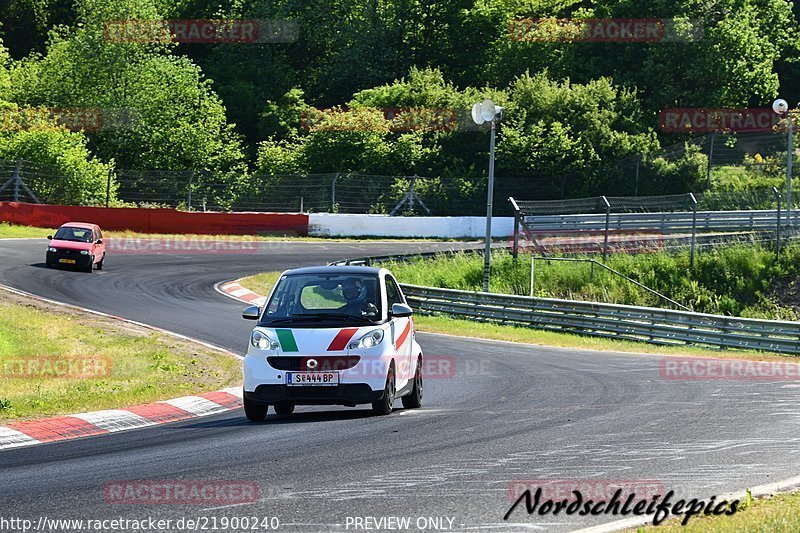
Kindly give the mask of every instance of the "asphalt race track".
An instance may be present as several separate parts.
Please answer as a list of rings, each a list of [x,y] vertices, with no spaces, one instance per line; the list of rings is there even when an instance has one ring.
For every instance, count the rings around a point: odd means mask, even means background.
[[[501,531],[567,530],[613,520],[611,516],[592,517],[527,515],[521,506],[505,523],[502,518],[512,503],[509,488],[513,482],[552,479],[604,482],[648,480],[687,497],[706,497],[800,475],[800,384],[794,381],[666,381],[658,374],[660,357],[532,347],[419,333],[418,339],[426,354],[455,358],[455,372],[425,382],[424,408],[410,412],[398,407],[389,417],[371,417],[367,408],[299,408],[293,417],[268,416],[266,423],[249,423],[240,412],[105,436],[0,452],[0,515],[7,517],[90,518],[279,517],[282,531],[354,531],[352,517],[410,516],[413,531],[419,517],[449,517],[456,531]],[[276,270],[363,255],[449,247],[454,244],[318,243],[271,243],[255,254],[109,255],[106,271],[91,274],[43,268],[45,240],[0,241],[0,282],[36,294],[166,328],[234,350],[243,351],[251,324],[239,318],[243,305],[216,292],[213,284],[264,270]],[[102,489],[109,480],[246,480],[258,483],[261,498],[255,503],[229,508],[201,508],[197,506],[107,504]]]

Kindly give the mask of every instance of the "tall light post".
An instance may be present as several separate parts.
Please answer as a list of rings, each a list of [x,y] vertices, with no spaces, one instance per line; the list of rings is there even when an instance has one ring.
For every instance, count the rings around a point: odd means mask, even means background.
[[[781,116],[785,115],[788,123],[787,165],[786,176],[787,183],[786,194],[786,208],[787,220],[791,225],[791,213],[792,207],[791,202],[792,198],[792,177],[793,155],[793,123],[792,112],[789,108],[787,101],[783,99],[778,99],[773,102],[772,107],[773,111]]]
[[[489,169],[487,199],[485,249],[483,291],[489,292],[490,271],[491,261],[491,236],[494,178],[494,159],[495,145],[496,123],[502,119],[503,113],[503,108],[494,104],[490,99],[474,104],[471,112],[473,121],[479,126],[487,122],[491,124]]]

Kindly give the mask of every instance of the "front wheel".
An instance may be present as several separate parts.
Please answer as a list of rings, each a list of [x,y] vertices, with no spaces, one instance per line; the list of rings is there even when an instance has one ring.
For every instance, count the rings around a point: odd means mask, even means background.
[[[97,264],[97,270],[103,270],[105,257],[105,254],[103,254],[103,256],[99,262]]]
[[[384,393],[382,398],[376,402],[372,403],[372,409],[374,414],[379,415],[389,415],[392,411],[392,405],[394,401],[395,391],[395,383],[394,372],[392,368],[390,368],[387,377]]]
[[[84,271],[88,273],[89,273],[93,272],[94,262],[94,257],[92,257],[89,262],[88,266],[84,267]]]
[[[243,405],[246,417],[251,421],[263,421],[267,414],[268,409],[268,405],[257,404],[250,401],[249,402],[245,395],[243,398]]]
[[[421,405],[423,394],[422,374],[421,357],[417,362],[414,378],[413,389],[409,395],[402,397],[402,404],[404,408],[419,408]]]

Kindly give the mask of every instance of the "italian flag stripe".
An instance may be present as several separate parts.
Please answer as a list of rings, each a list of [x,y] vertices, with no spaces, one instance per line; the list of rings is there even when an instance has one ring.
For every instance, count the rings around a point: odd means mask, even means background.
[[[345,349],[348,343],[353,336],[358,330],[358,328],[346,328],[339,331],[333,340],[328,347],[327,351],[340,351]]]
[[[285,352],[297,352],[299,351],[294,337],[291,329],[276,329],[276,333],[282,349]]]

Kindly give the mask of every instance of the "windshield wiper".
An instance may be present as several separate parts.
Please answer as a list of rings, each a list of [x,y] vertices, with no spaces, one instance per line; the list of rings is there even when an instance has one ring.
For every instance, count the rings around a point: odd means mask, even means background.
[[[321,321],[326,319],[345,320],[349,320],[354,319],[359,320],[364,323],[373,323],[374,321],[366,317],[339,313],[316,313],[312,314],[308,313],[304,313],[300,314],[295,314],[289,317],[282,317],[270,319],[269,323],[263,324],[266,326],[283,324],[298,321]]]
[[[373,323],[374,320],[362,316],[339,313],[316,313],[314,314],[307,314],[293,315],[303,317],[308,316],[313,316],[318,317],[321,319],[343,319],[341,320],[356,319],[368,323]]]

